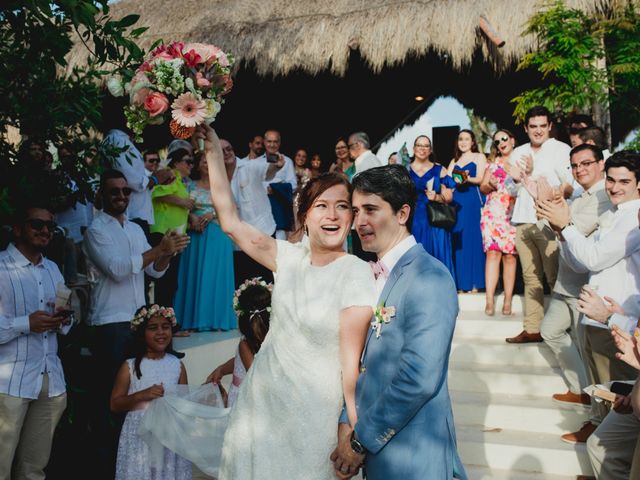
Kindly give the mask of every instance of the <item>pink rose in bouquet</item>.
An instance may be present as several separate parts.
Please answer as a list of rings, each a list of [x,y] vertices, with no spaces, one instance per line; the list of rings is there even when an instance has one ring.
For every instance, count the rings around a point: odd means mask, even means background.
[[[154,116],[160,115],[167,111],[169,106],[169,102],[167,98],[164,94],[157,92],[152,92],[145,98],[144,103],[144,109],[148,112],[151,117],[156,117]]]
[[[199,43],[174,42],[169,44],[162,44],[149,53],[142,64],[125,85],[125,91],[130,95],[130,103],[125,109],[128,127],[133,131],[136,141],[142,141],[142,133],[147,125],[168,122],[171,133],[178,138],[188,138],[199,124],[213,122],[224,101],[224,96],[230,92],[233,85],[231,77],[231,68],[233,64],[233,57],[214,45]]]

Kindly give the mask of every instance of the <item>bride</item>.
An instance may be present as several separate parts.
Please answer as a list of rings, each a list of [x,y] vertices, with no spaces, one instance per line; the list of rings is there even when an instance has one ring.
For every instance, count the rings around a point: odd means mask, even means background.
[[[342,407],[346,404],[349,422],[356,424],[355,390],[360,358],[376,298],[373,273],[365,262],[344,252],[343,245],[352,223],[351,186],[343,175],[327,174],[310,181],[300,194],[298,219],[306,234],[301,243],[293,244],[271,238],[240,219],[233,200],[224,165],[220,141],[212,128],[200,127],[196,135],[205,139],[205,155],[208,163],[212,198],[222,229],[248,255],[277,274],[273,292],[270,330],[242,384],[225,436],[219,480],[248,480],[298,478],[310,480],[327,480],[336,478],[329,456],[337,444],[337,426]],[[273,173],[285,163],[281,155],[279,161],[271,167]]]

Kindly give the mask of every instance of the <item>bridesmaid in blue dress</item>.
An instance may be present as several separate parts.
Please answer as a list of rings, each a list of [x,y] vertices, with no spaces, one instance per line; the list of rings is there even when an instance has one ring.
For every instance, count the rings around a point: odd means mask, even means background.
[[[485,288],[485,257],[480,226],[481,212],[485,199],[479,188],[486,166],[486,157],[478,151],[475,135],[469,130],[461,130],[457,139],[454,152],[454,157],[449,167],[449,175],[453,177],[457,185],[453,195],[453,202],[457,208],[457,220],[452,232],[453,256],[455,271],[455,279],[458,290],[467,291],[475,291]]]
[[[233,243],[223,232],[218,223],[211,197],[207,167],[203,154],[197,158],[194,168],[196,180],[189,184],[188,189],[191,198],[195,199],[195,206],[189,217],[190,236],[191,242],[181,255],[177,291],[174,304],[177,319],[183,330],[199,331],[236,329],[237,320],[233,307],[233,299],[235,291],[233,261]]]
[[[414,141],[414,160],[409,167],[409,173],[417,188],[418,196],[412,226],[412,233],[417,241],[421,243],[427,252],[439,260],[446,266],[453,276],[454,272],[451,244],[451,233],[444,229],[431,226],[428,221],[426,205],[431,201],[435,201],[443,203],[450,203],[452,199],[451,188],[455,187],[453,180],[448,176],[445,168],[434,161],[431,142],[428,136],[422,134]]]

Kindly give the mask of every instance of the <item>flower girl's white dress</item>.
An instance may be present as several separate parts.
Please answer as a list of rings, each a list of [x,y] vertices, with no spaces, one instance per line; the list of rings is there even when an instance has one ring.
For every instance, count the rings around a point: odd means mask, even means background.
[[[191,463],[165,448],[163,465],[161,469],[152,468],[147,445],[138,434],[138,429],[145,410],[136,410],[128,412],[120,435],[117,460],[116,475],[116,480],[188,480],[192,478],[192,468]],[[178,384],[181,371],[180,360],[170,354],[166,354],[161,359],[155,360],[143,358],[140,367],[142,377],[138,379],[134,369],[134,359],[128,359],[131,380],[128,393],[132,394],[156,384],[162,384],[166,387]]]
[[[343,403],[339,349],[339,311],[352,306],[370,306],[376,303],[374,279],[370,266],[355,256],[345,255],[322,267],[311,265],[307,241],[296,244],[277,241],[277,272],[272,299],[272,312],[269,332],[240,387],[238,397],[230,416],[229,425],[225,435],[219,480],[273,480],[277,479],[334,480],[333,467],[329,457],[337,442],[337,426]]]

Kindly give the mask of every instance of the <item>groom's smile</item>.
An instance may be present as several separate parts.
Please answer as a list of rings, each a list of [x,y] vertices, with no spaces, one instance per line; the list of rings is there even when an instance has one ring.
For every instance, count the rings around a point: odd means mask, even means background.
[[[352,203],[354,214],[354,224],[361,241],[363,250],[376,253],[380,259],[401,239],[406,235],[406,229],[399,220],[398,213],[394,213],[390,204],[377,195],[360,192],[356,190],[353,194]]]

